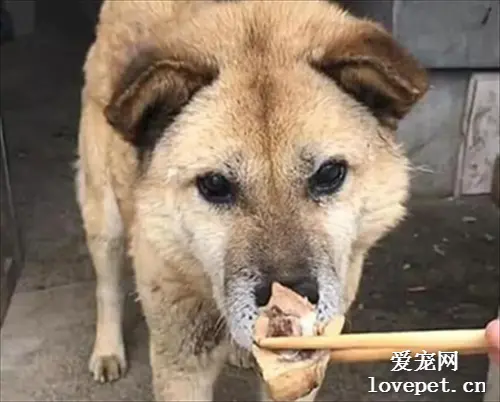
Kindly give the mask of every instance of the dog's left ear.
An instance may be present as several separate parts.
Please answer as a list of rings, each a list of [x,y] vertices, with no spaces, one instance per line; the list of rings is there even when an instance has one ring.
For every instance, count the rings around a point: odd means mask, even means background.
[[[427,73],[417,60],[393,39],[389,33],[376,23],[352,18],[354,19],[346,21],[339,34],[326,49],[319,59],[312,61],[314,67],[335,81],[343,90],[368,107],[372,112],[383,124],[392,128],[396,128],[399,121],[409,112],[412,107],[426,92],[428,88]]]

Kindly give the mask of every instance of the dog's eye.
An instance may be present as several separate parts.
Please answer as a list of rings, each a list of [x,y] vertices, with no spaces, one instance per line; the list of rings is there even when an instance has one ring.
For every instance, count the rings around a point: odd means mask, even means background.
[[[197,178],[197,187],[202,196],[209,202],[216,204],[225,204],[233,202],[234,198],[234,190],[233,186],[223,175],[216,173],[210,173],[208,174]]]
[[[345,179],[347,171],[347,163],[344,161],[328,161],[321,166],[309,180],[309,188],[310,194],[314,197],[331,194],[337,191],[343,183]]]

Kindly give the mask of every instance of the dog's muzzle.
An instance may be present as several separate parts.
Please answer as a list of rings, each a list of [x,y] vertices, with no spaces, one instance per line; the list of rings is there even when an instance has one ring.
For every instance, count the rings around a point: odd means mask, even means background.
[[[291,280],[277,280],[280,284],[292,290],[296,293],[308,299],[310,303],[316,305],[319,301],[319,287],[316,279],[307,277],[300,278],[296,278]],[[261,281],[256,287],[254,291],[256,303],[259,308],[267,305],[271,296],[273,280],[269,278]]]

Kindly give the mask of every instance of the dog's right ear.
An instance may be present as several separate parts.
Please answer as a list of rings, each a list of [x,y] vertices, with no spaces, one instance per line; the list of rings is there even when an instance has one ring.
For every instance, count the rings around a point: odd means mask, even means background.
[[[147,146],[148,136],[147,132],[151,125],[162,124],[161,130],[174,120],[176,116],[189,101],[197,91],[211,83],[216,78],[217,70],[191,62],[166,59],[162,60],[150,57],[139,57],[127,67],[122,77],[116,86],[109,103],[105,108],[104,113],[108,123],[123,135],[126,140],[137,146]]]

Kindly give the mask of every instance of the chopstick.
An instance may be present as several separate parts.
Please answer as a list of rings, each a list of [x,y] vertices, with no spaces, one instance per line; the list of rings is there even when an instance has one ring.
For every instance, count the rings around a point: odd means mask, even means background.
[[[361,356],[362,354],[387,356],[389,350],[391,356],[393,352],[405,350],[414,350],[421,354],[422,350],[431,351],[477,351],[473,354],[486,353],[487,347],[484,329],[455,329],[451,330],[417,331],[401,332],[371,333],[347,334],[331,336],[276,337],[258,339],[254,340],[259,347],[269,349],[333,349],[332,355],[340,357],[345,356],[346,349],[350,351],[349,356],[354,354]]]

